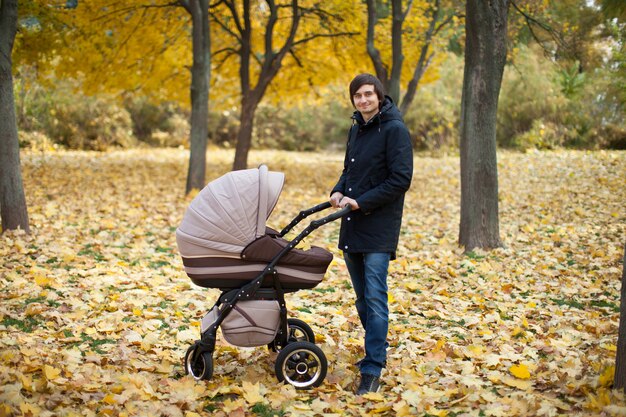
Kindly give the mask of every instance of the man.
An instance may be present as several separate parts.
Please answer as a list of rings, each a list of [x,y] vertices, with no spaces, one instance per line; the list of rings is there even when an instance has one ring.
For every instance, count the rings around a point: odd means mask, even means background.
[[[388,312],[387,277],[389,261],[395,259],[403,211],[404,196],[410,185],[413,171],[412,146],[408,130],[402,120],[401,114],[390,98],[384,95],[382,83],[372,74],[361,74],[353,79],[349,88],[351,101],[356,110],[352,116],[353,124],[349,134],[343,170],[338,182],[331,192],[330,202],[335,207],[351,206],[352,211],[342,219],[339,241],[339,248],[343,251],[345,260],[356,296],[356,308],[361,322],[365,330],[365,357],[357,363],[361,374],[357,395],[378,391],[381,372],[386,362],[388,323]]]

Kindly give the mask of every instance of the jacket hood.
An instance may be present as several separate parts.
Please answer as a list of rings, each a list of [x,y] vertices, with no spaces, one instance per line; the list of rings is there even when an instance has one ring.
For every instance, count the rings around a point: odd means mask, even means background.
[[[360,112],[355,110],[353,114],[352,118],[357,123],[361,125],[365,125],[375,123],[383,123],[387,121],[394,120],[398,120],[402,121],[402,115],[400,111],[394,103],[391,97],[385,95],[380,111],[366,123]]]

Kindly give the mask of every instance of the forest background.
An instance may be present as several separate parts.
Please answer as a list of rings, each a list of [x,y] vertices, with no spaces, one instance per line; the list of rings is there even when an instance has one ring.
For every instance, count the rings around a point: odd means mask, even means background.
[[[156,1],[137,6],[108,1],[84,2],[24,2],[20,7],[20,18],[14,56],[16,106],[21,147],[105,150],[111,147],[156,146],[188,146],[190,109],[189,96],[191,56],[190,19],[183,8]],[[624,18],[591,1],[526,1],[511,7],[509,29],[509,56],[500,94],[497,145],[519,149],[587,148],[626,148],[624,105],[626,98],[626,72],[624,68]],[[367,12],[365,2],[350,2],[325,2],[324,17],[302,22],[303,39],[312,31],[311,25],[333,25],[324,35],[314,34],[285,57],[282,68],[269,87],[255,115],[252,147],[307,151],[344,146],[351,109],[346,87],[354,73],[374,71],[366,49]],[[400,82],[404,91],[425,45],[428,51],[415,98],[404,114],[417,150],[449,150],[457,148],[463,65],[463,2],[414,1],[404,23],[404,68]],[[214,22],[211,27],[212,58],[208,141],[218,147],[234,147],[239,127],[240,73],[231,29]],[[388,65],[391,58],[391,11],[389,2],[378,1],[375,45]],[[435,4],[440,8],[437,30],[430,39],[426,37]],[[262,49],[263,40],[257,26],[252,48]],[[280,39],[287,27],[277,26],[274,37]],[[214,19],[226,10],[213,7]],[[316,2],[304,2],[306,7],[320,8]],[[260,6],[255,13],[267,13]]]

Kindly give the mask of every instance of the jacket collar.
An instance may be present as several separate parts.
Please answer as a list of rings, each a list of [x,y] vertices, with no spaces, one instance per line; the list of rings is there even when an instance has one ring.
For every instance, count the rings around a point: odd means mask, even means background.
[[[352,118],[354,122],[352,123],[357,123],[362,126],[367,126],[377,122],[379,124],[385,121],[397,119],[402,120],[401,114],[399,110],[395,105],[391,97],[385,96],[379,112],[366,122],[363,117],[359,111],[354,111]]]

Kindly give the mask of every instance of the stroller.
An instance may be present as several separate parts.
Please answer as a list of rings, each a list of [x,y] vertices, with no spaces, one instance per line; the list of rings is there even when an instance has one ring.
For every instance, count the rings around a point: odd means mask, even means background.
[[[315,343],[315,335],[310,326],[301,320],[287,317],[285,294],[302,289],[311,289],[319,284],[333,258],[331,253],[319,247],[312,247],[308,250],[295,249],[298,243],[316,229],[343,216],[351,210],[347,207],[314,221],[291,241],[283,238],[291,229],[308,216],[331,207],[330,203],[326,202],[300,212],[280,233],[266,226],[266,221],[273,210],[284,185],[284,174],[270,171],[264,164],[258,168],[231,172],[209,183],[191,202],[176,233],[177,242],[185,270],[192,282],[200,287],[221,289],[222,293],[213,307],[201,320],[201,337],[187,350],[184,360],[185,371],[197,380],[209,380],[213,373],[213,357],[218,326],[222,329],[223,337],[232,345],[246,347],[267,345],[271,350],[278,352],[275,367],[277,380],[293,385],[297,389],[307,389],[318,386],[323,382],[327,372],[327,360],[323,352]]]

